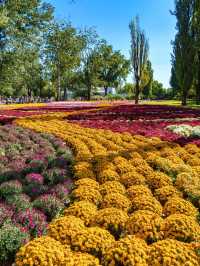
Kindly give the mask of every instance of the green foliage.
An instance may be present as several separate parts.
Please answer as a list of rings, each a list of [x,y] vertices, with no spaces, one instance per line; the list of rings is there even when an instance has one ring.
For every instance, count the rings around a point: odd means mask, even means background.
[[[46,63],[51,71],[51,80],[56,83],[57,91],[57,99],[60,100],[61,98],[61,92],[63,83],[69,83],[73,78],[73,72],[80,66],[81,60],[81,52],[85,45],[85,41],[83,37],[77,30],[70,25],[65,23],[61,24],[57,23],[54,23],[49,31],[47,35],[47,40],[45,49],[46,59]]]
[[[175,0],[175,11],[170,13],[176,16],[177,22],[176,26],[177,32],[173,45],[172,66],[173,70],[172,75],[172,83],[176,82],[176,87],[181,89],[182,95],[182,104],[185,105],[187,104],[187,99],[188,95],[193,83],[194,79],[195,54],[194,39],[194,33],[192,24],[192,20],[194,13],[194,6],[195,0]]]
[[[28,239],[28,234],[24,232],[22,232],[21,228],[18,227],[8,221],[7,223],[6,221],[0,229],[0,251],[1,249],[0,256],[0,263],[4,263],[6,260],[11,259],[15,256],[15,254],[22,244],[24,244]],[[3,265],[5,264],[0,264]]]
[[[148,41],[145,35],[144,31],[141,30],[138,16],[131,21],[129,26],[131,34],[131,63],[133,68],[135,83],[135,103],[138,104],[141,85],[142,80],[144,81],[145,72],[147,64],[148,59],[149,47]]]
[[[35,94],[39,94],[38,89],[42,87],[42,71],[40,54],[41,50],[44,32],[47,30],[49,24],[52,19],[53,10],[52,6],[39,0],[29,0],[25,1],[21,0],[6,0],[0,7],[0,17],[4,16],[3,22],[0,26],[0,35],[1,39],[0,44],[0,89],[0,94],[8,96],[28,95]]]
[[[105,95],[107,95],[107,91],[108,87],[115,87],[119,85],[121,80],[125,80],[129,72],[130,66],[130,61],[125,59],[125,57],[119,52],[121,51],[113,51],[113,50],[112,46],[105,44],[104,44],[98,49],[99,59],[100,64],[99,67],[100,67],[99,72],[99,79],[101,84],[105,89]]]

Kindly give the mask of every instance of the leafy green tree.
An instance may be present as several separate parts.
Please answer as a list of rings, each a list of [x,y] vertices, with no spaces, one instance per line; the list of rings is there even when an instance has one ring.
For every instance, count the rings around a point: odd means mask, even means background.
[[[176,26],[177,32],[173,45],[172,66],[174,68],[177,82],[182,92],[182,105],[187,105],[187,100],[188,94],[192,86],[194,78],[194,62],[195,58],[194,39],[194,33],[192,25],[192,18],[194,11],[194,0],[175,0],[175,11],[170,13],[176,16],[177,22]]]
[[[135,85],[135,103],[138,104],[139,100],[140,89],[142,78],[142,76],[144,73],[148,58],[149,48],[148,40],[147,39],[145,35],[144,31],[141,30],[138,16],[131,21],[131,22],[129,26],[131,34],[131,62],[133,69],[134,73]]]
[[[196,89],[196,103],[199,104],[200,104],[200,0],[195,0],[194,12],[193,17],[193,27],[195,38],[194,37],[195,41],[194,42],[196,54],[195,63],[195,82],[194,82]]]
[[[56,83],[57,93],[57,100],[60,100],[61,98],[62,85],[67,76],[66,73],[72,71],[80,66],[81,60],[81,53],[85,45],[85,41],[83,37],[78,33],[76,29],[69,24],[63,23],[65,24],[54,23],[48,33],[46,45],[45,49],[46,57],[46,63],[48,66],[51,73],[51,77],[52,81]]]
[[[180,96],[182,94],[181,89],[179,86],[177,79],[175,70],[174,66],[172,66],[171,71],[170,83],[171,87],[171,94],[172,98],[176,98]]]
[[[151,96],[152,90],[153,74],[152,64],[151,64],[150,60],[148,60],[146,66],[146,67],[143,73],[141,84],[143,97],[146,98],[152,97]]]
[[[104,88],[105,92],[105,96],[107,95],[108,91],[108,87],[114,87],[119,85],[122,80],[125,80],[129,72],[130,66],[130,61],[125,59],[125,57],[119,52],[121,51],[113,51],[113,49],[111,45],[103,44],[99,49],[98,54],[99,52],[100,62],[99,78],[101,83]]]
[[[33,76],[31,74],[31,70],[34,64],[34,69],[38,69],[40,72],[40,54],[44,33],[47,29],[50,22],[53,16],[53,10],[52,6],[40,0],[5,0],[1,1],[0,10],[0,17],[3,17],[3,23],[0,23],[0,38],[1,36],[0,44],[0,92],[5,91],[5,88],[9,88],[9,95],[16,95],[20,93],[19,88],[25,87],[28,95],[30,94],[29,90],[32,89],[29,86],[30,80],[28,76],[33,80]]]
[[[161,99],[165,98],[166,94],[166,89],[164,88],[162,83],[157,81],[158,80],[154,80],[152,83],[152,98],[157,99]]]
[[[99,50],[102,45],[105,44],[105,41],[99,38],[99,37],[95,30],[91,28],[85,30],[84,37],[86,44],[86,46],[82,54],[82,64],[80,72],[80,81],[83,87],[82,89],[86,88],[86,94],[87,100],[91,100],[91,97],[93,92],[100,84],[99,73],[102,61],[99,54]]]

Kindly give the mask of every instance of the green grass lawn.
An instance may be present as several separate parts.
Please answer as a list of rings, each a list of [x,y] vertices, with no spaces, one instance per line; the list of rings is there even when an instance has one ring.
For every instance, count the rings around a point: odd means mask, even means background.
[[[143,104],[156,105],[166,105],[177,106],[181,106],[181,101],[177,100],[155,100],[151,101],[142,101],[139,103]],[[188,105],[185,107],[189,107],[187,106],[194,108],[200,108],[200,105],[198,105],[194,102],[196,101],[188,101]]]

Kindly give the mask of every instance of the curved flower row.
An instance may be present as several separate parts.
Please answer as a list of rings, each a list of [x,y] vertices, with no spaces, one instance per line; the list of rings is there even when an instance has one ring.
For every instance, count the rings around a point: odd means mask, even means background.
[[[199,187],[200,181],[200,150],[196,145],[188,144],[183,148],[177,144],[164,142],[157,138],[147,138],[137,135],[133,136],[127,133],[121,134],[105,130],[99,130],[81,127],[64,121],[62,115],[56,117],[46,116],[16,120],[16,124],[41,132],[51,133],[63,139],[73,149],[76,160],[74,171],[77,179],[72,195],[73,202],[64,212],[64,216],[53,221],[48,228],[48,236],[36,239],[21,248],[16,258],[16,266],[39,265],[143,265],[199,265],[200,260],[197,254],[200,247],[200,226],[198,222],[200,199]],[[57,247],[51,249],[51,245]]]

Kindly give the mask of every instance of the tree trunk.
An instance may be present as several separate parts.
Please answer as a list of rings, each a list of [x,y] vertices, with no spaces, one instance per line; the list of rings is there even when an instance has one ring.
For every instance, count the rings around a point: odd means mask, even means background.
[[[61,97],[61,83],[60,70],[58,66],[57,73],[57,101],[60,101]]]
[[[91,99],[91,86],[88,86],[87,95],[87,100],[90,101]]]
[[[182,97],[182,106],[186,106],[187,104],[187,90],[183,90]]]
[[[67,88],[65,88],[64,91],[64,100],[68,100],[68,95]]]
[[[198,53],[198,68],[197,72],[198,70],[197,74],[197,78],[196,91],[196,104],[199,105],[200,103],[200,50]]]
[[[139,102],[139,90],[140,92],[139,84],[139,80],[137,80],[136,83],[135,96],[135,104],[138,104]]]
[[[104,87],[105,95],[106,97],[108,94],[108,87]]]

